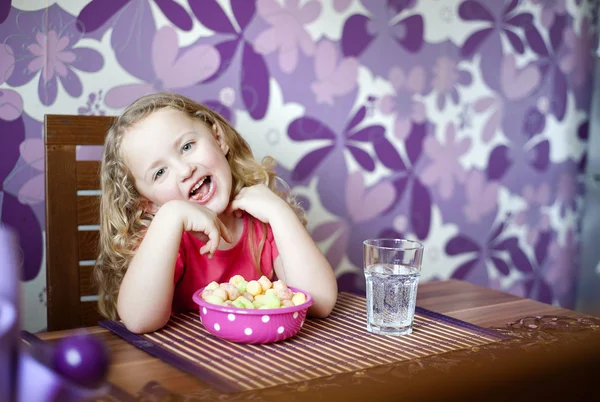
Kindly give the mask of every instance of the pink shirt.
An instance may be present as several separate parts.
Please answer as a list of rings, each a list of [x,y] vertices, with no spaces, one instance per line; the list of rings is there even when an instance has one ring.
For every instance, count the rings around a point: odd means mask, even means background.
[[[261,222],[248,214],[244,214],[244,225],[242,235],[234,247],[228,250],[217,250],[212,259],[208,259],[207,255],[200,255],[199,251],[205,243],[199,240],[189,233],[183,232],[179,252],[174,271],[174,281],[175,285],[172,308],[172,312],[190,311],[198,308],[192,298],[193,294],[200,288],[213,281],[220,283],[226,282],[233,276],[238,274],[243,276],[246,280],[259,279],[263,274],[269,278],[273,278],[273,264],[279,253],[270,226],[267,224],[267,234],[261,257],[261,274],[257,273],[255,269],[248,239],[248,231],[250,219],[253,223],[254,236],[256,247],[262,238],[263,226]]]

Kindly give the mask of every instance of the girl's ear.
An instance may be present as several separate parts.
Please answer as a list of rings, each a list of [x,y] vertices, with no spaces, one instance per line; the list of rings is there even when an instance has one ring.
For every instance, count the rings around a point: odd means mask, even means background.
[[[215,133],[215,137],[224,155],[227,155],[229,151],[229,146],[226,144],[225,139],[225,135],[220,125],[216,123],[214,123],[212,127],[213,132]]]

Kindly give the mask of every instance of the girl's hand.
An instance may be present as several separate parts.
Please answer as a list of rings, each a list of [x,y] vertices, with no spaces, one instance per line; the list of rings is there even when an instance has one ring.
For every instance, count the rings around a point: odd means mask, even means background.
[[[160,211],[166,208],[168,213],[171,213],[178,217],[181,221],[183,231],[190,232],[195,236],[206,243],[200,250],[200,254],[204,254],[208,253],[211,257],[217,249],[219,245],[221,237],[228,243],[232,243],[233,239],[227,228],[212,210],[200,205],[185,201],[177,200],[167,202],[161,207]]]
[[[233,213],[239,217],[242,210],[263,222],[268,224],[279,212],[290,206],[280,197],[263,184],[259,184],[253,186],[242,188],[232,201],[228,207],[225,213]]]

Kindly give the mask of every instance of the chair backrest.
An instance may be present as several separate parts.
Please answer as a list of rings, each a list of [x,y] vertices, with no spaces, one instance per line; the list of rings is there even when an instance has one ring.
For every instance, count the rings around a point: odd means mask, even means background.
[[[96,325],[102,318],[97,308],[97,290],[92,280],[92,270],[98,253],[99,233],[99,217],[100,161],[77,161],[75,148],[79,145],[103,145],[106,134],[114,118],[106,116],[46,115],[44,124],[45,158],[46,246],[47,292],[47,318],[49,331]]]

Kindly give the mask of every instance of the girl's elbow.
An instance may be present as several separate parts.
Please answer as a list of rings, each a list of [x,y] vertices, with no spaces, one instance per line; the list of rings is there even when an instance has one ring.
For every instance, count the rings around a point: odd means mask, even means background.
[[[331,297],[327,298],[323,298],[318,304],[315,304],[309,309],[308,314],[316,318],[327,318],[331,313],[336,303],[337,299],[337,293]]]
[[[126,328],[131,332],[135,334],[143,334],[155,331],[163,327],[168,323],[169,317],[164,318],[162,317],[158,318],[154,317],[150,320],[146,320],[139,318],[121,319]]]
[[[160,314],[154,311],[149,315],[144,314],[139,312],[127,311],[123,309],[119,309],[119,315],[122,322],[129,331],[136,334],[141,334],[153,332],[165,326],[169,320],[171,314]]]

